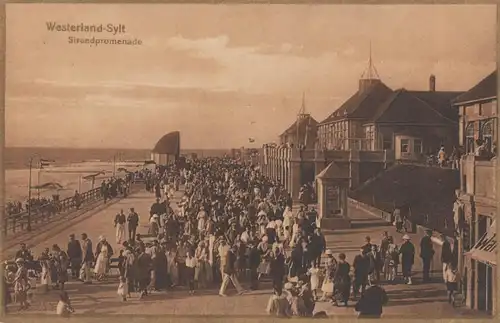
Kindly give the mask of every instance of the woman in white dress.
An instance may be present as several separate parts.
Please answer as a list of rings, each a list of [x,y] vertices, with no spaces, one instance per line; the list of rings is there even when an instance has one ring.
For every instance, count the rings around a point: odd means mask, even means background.
[[[334,288],[334,282],[333,280],[337,266],[337,260],[333,256],[333,252],[330,250],[326,250],[324,254],[328,257],[325,261],[324,266],[324,279],[323,284],[321,289],[322,289],[323,294],[320,301],[326,301],[327,298],[333,296]]]
[[[317,297],[317,289],[319,289],[320,281],[320,268],[318,268],[317,264],[315,261],[311,262],[311,268],[309,268],[308,273],[310,277],[310,285],[313,296],[316,301]]]
[[[149,235],[151,235],[155,237],[157,237],[159,233],[159,217],[157,214],[153,214],[153,215],[150,220],[150,226],[148,231]]]
[[[104,277],[107,271],[107,268],[109,260],[108,247],[107,242],[103,239],[101,249],[96,261],[96,264],[94,268],[94,272],[96,276],[97,279],[100,280]]]
[[[301,227],[298,223],[294,223],[292,229],[292,235],[290,241],[290,247],[294,247],[298,239],[299,235],[299,234],[301,231]]]

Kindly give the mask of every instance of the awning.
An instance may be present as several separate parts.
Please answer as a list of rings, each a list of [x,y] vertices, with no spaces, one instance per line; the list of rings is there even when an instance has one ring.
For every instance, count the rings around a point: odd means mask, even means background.
[[[483,235],[470,251],[465,254],[468,255],[473,259],[483,262],[491,264],[496,266],[496,248],[497,244],[496,233],[496,221],[493,221],[489,231]]]

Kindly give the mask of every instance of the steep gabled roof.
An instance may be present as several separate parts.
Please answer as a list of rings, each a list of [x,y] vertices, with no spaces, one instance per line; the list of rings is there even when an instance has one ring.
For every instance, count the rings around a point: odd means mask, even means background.
[[[444,116],[450,119],[458,121],[458,110],[452,106],[453,100],[465,92],[451,91],[407,91],[426,103],[437,111]]]
[[[455,105],[460,105],[466,103],[478,101],[485,99],[497,97],[497,72],[496,70],[486,77],[468,91],[461,95],[456,98],[453,103]]]
[[[320,123],[322,124],[346,118],[346,117],[351,118],[370,119],[373,115],[375,108],[388,99],[393,91],[382,82],[378,81],[367,88],[363,91],[358,91],[352,96],[333,113]]]
[[[298,122],[296,121],[287,128],[280,136],[280,137],[286,135],[292,134],[296,134],[297,132],[297,127],[299,128],[298,130],[299,134],[303,136],[304,135],[307,128],[307,125],[310,125],[313,130],[318,124],[318,123],[311,115],[307,114],[301,119]]]
[[[180,151],[180,133],[179,131],[175,131],[167,134],[162,137],[156,144],[153,150],[153,153],[162,154],[179,155]]]
[[[420,99],[405,89],[398,89],[389,98],[388,100],[378,107],[372,121],[377,122],[389,123],[436,124],[449,124],[457,121],[446,117],[441,114],[426,102]]]

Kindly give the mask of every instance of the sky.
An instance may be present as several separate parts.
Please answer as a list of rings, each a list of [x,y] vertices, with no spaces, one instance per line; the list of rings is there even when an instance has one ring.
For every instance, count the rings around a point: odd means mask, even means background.
[[[464,5],[393,6],[369,5],[110,5],[99,4],[7,4],[6,146],[72,147],[79,148],[152,148],[160,137],[171,131],[181,131],[181,148],[192,149],[255,147],[276,140],[278,135],[294,122],[305,94],[306,111],[319,121],[327,117],[357,90],[358,80],[366,68],[371,46],[372,58],[381,80],[393,89],[427,90],[429,75],[436,75],[436,90],[466,91],[496,68],[496,6]],[[54,32],[48,30],[46,23],[124,25],[125,33]],[[69,44],[69,37],[141,40],[141,46]],[[250,144],[248,138],[254,138],[256,143]]]

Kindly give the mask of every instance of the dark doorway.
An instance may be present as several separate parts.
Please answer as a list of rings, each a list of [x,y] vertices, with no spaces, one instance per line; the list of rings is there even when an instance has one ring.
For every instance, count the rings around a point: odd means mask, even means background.
[[[315,182],[315,164],[312,162],[303,162],[301,165],[301,185],[307,184],[311,184]]]
[[[487,265],[481,262],[478,262],[477,282],[478,298],[478,310],[482,311],[486,311],[487,303]]]
[[[487,266],[487,278],[486,276],[487,283],[486,294],[487,298],[487,302],[486,307],[487,307],[486,311],[490,314],[492,314],[493,308],[493,278],[494,280],[493,273],[493,269],[491,266]]]

